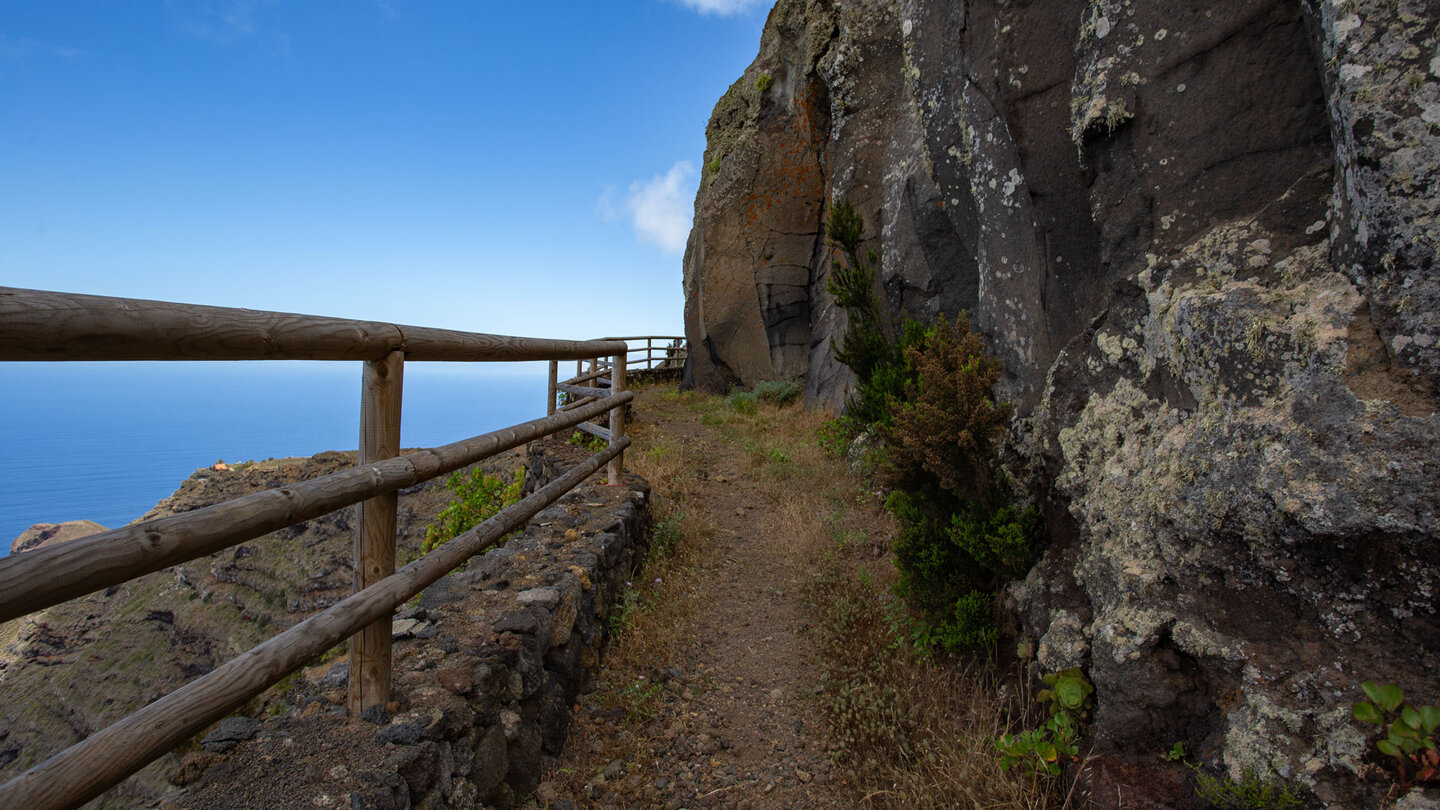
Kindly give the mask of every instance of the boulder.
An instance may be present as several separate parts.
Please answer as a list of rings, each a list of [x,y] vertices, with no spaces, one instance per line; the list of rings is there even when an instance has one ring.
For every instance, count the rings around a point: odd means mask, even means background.
[[[105,527],[90,520],[79,520],[60,523],[36,523],[16,537],[10,545],[10,554],[27,551],[44,546],[65,542],[109,530]]]

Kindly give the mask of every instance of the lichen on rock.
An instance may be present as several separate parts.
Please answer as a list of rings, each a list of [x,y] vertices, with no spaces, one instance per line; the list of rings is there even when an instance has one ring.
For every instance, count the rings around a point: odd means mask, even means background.
[[[1372,801],[1374,785],[1356,779],[1364,746],[1343,716],[1365,678],[1394,682],[1430,702],[1440,661],[1437,524],[1440,369],[1436,196],[1426,191],[1440,184],[1440,11],[1416,0],[1252,0],[1223,4],[1073,0],[1044,4],[899,0],[821,4],[784,0],[775,6],[752,71],[794,75],[810,106],[763,106],[736,134],[711,137],[756,151],[730,185],[700,192],[687,260],[687,331],[695,347],[691,381],[705,388],[752,383],[778,372],[805,381],[807,402],[843,405],[851,380],[830,351],[846,325],[823,288],[830,260],[818,236],[825,203],[848,199],[874,228],[864,236],[882,257],[878,284],[894,320],[966,314],[1007,369],[1000,395],[1016,404],[1004,459],[1012,479],[1044,510],[1051,542],[1039,564],[1004,595],[1015,635],[1034,642],[1044,667],[1085,666],[1095,685],[1096,796],[1175,780],[1157,757],[1179,740],[1212,772],[1274,774],[1325,803],[1357,806]],[[783,329],[762,269],[780,259],[794,269]],[[812,223],[781,252],[774,249],[778,221]],[[804,155],[805,173],[770,169],[779,154]],[[763,217],[745,219],[754,198],[766,200]],[[807,344],[804,364],[785,346]]]

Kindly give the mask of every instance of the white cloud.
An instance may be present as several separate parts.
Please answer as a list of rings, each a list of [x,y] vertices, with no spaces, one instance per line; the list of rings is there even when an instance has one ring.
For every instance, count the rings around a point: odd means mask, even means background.
[[[759,4],[762,0],[680,0],[681,4],[703,14],[730,15],[742,13]]]
[[[615,205],[613,188],[606,188],[597,202],[597,212],[605,219],[616,219],[618,209],[629,215],[639,241],[657,246],[664,252],[674,254],[683,252],[690,231],[693,215],[693,200],[696,189],[696,170],[689,161],[679,161],[663,175],[657,175],[646,181],[632,182],[622,206]]]

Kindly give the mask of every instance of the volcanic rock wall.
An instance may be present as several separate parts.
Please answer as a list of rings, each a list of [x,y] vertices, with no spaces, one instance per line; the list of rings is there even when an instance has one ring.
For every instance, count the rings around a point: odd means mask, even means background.
[[[1034,638],[1046,670],[1083,664],[1097,687],[1095,795],[1184,793],[1184,770],[1156,763],[1176,740],[1211,766],[1287,778],[1329,804],[1361,806],[1364,740],[1347,713],[1365,678],[1401,683],[1410,697],[1435,703],[1440,656],[1437,520],[1440,372],[1437,183],[1440,166],[1440,8],[1424,2],[1255,0],[1209,3],[1107,1],[995,2],[781,0],[771,13],[756,60],[716,106],[684,269],[691,383],[714,391],[767,379],[803,380],[809,403],[844,404],[852,380],[832,355],[846,322],[823,288],[832,263],[821,224],[830,201],[850,200],[882,260],[876,286],[895,318],[967,314],[1007,369],[1001,394],[1016,404],[1008,467],[1043,507],[1051,540],[1043,560],[1004,597],[1017,636]]]

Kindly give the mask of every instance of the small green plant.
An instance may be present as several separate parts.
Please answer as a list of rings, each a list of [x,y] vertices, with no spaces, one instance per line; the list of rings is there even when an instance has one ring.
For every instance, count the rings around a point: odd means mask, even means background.
[[[671,511],[654,523],[651,535],[649,556],[653,559],[663,558],[681,539],[683,532],[683,515],[677,511]]]
[[[567,443],[571,445],[580,447],[592,453],[598,452],[606,448],[607,442],[603,439],[597,436],[592,435],[576,429],[568,439]]]
[[[817,430],[817,440],[821,448],[832,456],[843,457],[847,452],[850,446],[864,430],[864,425],[860,424],[855,418],[848,416],[840,416],[823,421]]]
[[[768,73],[762,73],[756,81],[755,85],[758,91],[762,93],[766,92],[771,85],[772,79]]]
[[[1051,714],[1068,713],[1079,719],[1083,719],[1089,712],[1094,689],[1077,666],[1068,669],[1046,675],[1042,678],[1042,682],[1047,688],[1042,690],[1036,697],[1037,701],[1047,705]]]
[[[1437,746],[1437,731],[1440,727],[1440,708],[1434,705],[1414,707],[1405,702],[1403,691],[1396,685],[1365,681],[1361,687],[1368,699],[1353,704],[1352,714],[1360,722],[1381,727],[1388,735],[1375,743],[1376,749],[1394,761],[1399,782],[1402,789],[1415,784],[1440,784],[1440,750]]]
[[[1187,753],[1184,745],[1182,741],[1176,741],[1167,753],[1161,756],[1165,761],[1182,763],[1186,761]]]
[[[628,581],[616,601],[608,618],[608,628],[611,634],[623,633],[634,622],[634,613],[638,609],[640,600],[640,592]]]
[[[1292,788],[1284,784],[1266,780],[1251,771],[1245,771],[1239,781],[1212,775],[1196,769],[1196,795],[1215,807],[1224,810],[1286,810],[1303,806],[1301,800]]]
[[[726,399],[726,405],[736,412],[748,416],[753,416],[758,413],[757,398],[755,392],[734,391]]]
[[[427,527],[422,551],[427,553],[458,535],[470,529],[507,506],[519,501],[524,480],[523,470],[517,470],[509,483],[500,477],[488,475],[478,468],[465,475],[458,470],[447,479],[446,487],[456,498],[438,514],[435,521]]]
[[[1078,740],[1081,724],[1088,715],[1093,688],[1078,667],[1045,675],[1042,680],[1046,687],[1037,696],[1037,701],[1046,706],[1048,716],[1043,726],[1016,735],[1004,734],[994,743],[1001,756],[1001,768],[1008,771],[1018,766],[1038,775],[1059,776],[1062,760],[1078,760]]]
[[[705,163],[706,172],[712,175],[718,173],[722,164],[722,158],[718,156],[706,164]]]
[[[758,401],[780,406],[786,405],[797,400],[801,393],[799,386],[793,381],[762,381],[755,385],[753,391]]]
[[[620,694],[628,722],[637,723],[653,719],[658,710],[663,689],[660,684],[650,680],[642,675],[625,687]]]
[[[879,264],[879,255],[871,249],[862,254],[864,219],[847,201],[831,204],[829,220],[825,224],[827,244],[840,255],[832,261],[832,274],[826,282],[826,290],[846,313],[848,324],[846,333],[838,344],[831,342],[835,357],[856,375],[856,393],[847,406],[847,414],[866,425],[889,423],[891,401],[903,399],[905,375],[903,351],[907,339],[918,333],[918,324],[903,330],[898,344],[888,334],[875,291],[875,269]]]

